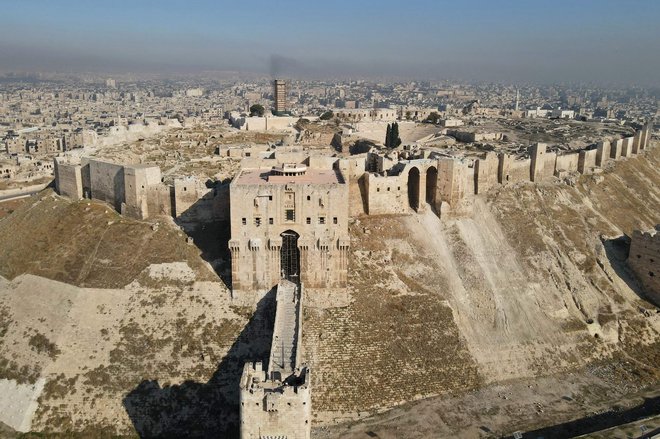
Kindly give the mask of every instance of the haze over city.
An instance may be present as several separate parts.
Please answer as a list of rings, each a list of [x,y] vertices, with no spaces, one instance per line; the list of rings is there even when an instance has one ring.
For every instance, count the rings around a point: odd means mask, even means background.
[[[0,17],[0,70],[194,73],[206,70],[228,70],[264,74],[276,73],[298,78],[357,77],[412,77],[422,79],[456,79],[496,81],[575,82],[658,85],[660,65],[660,2],[649,0],[604,0],[536,2],[524,1],[400,1],[268,2],[260,0],[247,2],[197,1],[134,1],[92,2],[80,0],[36,1],[3,1]]]

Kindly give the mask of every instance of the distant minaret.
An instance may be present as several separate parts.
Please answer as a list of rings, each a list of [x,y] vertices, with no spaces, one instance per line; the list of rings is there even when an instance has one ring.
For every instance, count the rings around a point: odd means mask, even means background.
[[[515,110],[516,112],[519,111],[519,88],[518,90],[517,88],[516,93]]]

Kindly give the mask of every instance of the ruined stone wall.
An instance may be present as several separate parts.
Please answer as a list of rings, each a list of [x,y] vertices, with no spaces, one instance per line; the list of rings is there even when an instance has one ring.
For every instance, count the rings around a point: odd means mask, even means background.
[[[545,158],[547,150],[547,145],[543,143],[535,143],[530,149],[530,158],[531,162],[530,167],[530,181],[536,182],[541,181],[544,176],[546,175],[545,171],[545,167],[546,163]]]
[[[586,174],[595,172],[596,168],[604,166],[608,160],[616,160],[623,156],[631,156],[637,151],[642,151],[649,143],[651,132],[651,125],[647,124],[633,136],[611,142],[606,140],[583,150],[570,152],[560,155],[548,152],[545,144],[540,143],[530,146],[530,159],[517,159],[503,152],[496,157],[491,153],[486,153],[484,157],[470,162],[463,159],[443,158],[438,161],[437,191],[434,204],[438,212],[443,205],[442,212],[456,211],[456,206],[464,206],[469,211],[469,195],[483,193],[498,183],[504,185],[528,181],[539,182],[571,172]],[[369,214],[394,213],[410,212],[410,202],[403,188],[407,183],[407,177],[399,168],[397,176],[380,177],[372,172],[383,172],[377,169],[370,169],[368,165],[366,194]],[[420,172],[420,205],[424,206],[427,174]],[[367,163],[374,162],[377,168],[384,158],[375,153],[370,153]],[[399,160],[392,168],[407,166],[406,162]]]
[[[470,178],[470,169],[466,163],[449,158],[438,159],[438,175],[436,199],[436,209],[445,211],[448,209],[442,205],[448,205],[454,211],[458,211],[465,196],[470,192],[466,192],[466,187]]]
[[[634,137],[629,137],[623,139],[621,155],[623,157],[631,157],[633,153],[633,147]]]
[[[56,157],[53,162],[56,169],[56,190],[62,195],[75,199],[79,199],[84,197],[101,200],[110,204],[120,213],[138,219],[145,219],[156,215],[172,213],[171,200],[169,193],[169,187],[161,183],[161,175],[159,166],[141,165],[122,165],[100,161],[95,159],[82,158],[79,164],[73,164],[70,157]]]
[[[557,175],[562,172],[578,172],[579,152],[571,152],[566,154],[560,155],[557,156],[555,174]]]
[[[660,306],[660,224],[655,229],[649,232],[633,231],[628,261],[628,264],[632,269],[642,285],[646,294],[656,305]]]
[[[160,215],[169,216],[173,216],[173,212],[172,208],[173,204],[173,187],[168,185],[158,184],[159,185],[148,186],[146,194],[147,200],[147,210],[150,217]]]

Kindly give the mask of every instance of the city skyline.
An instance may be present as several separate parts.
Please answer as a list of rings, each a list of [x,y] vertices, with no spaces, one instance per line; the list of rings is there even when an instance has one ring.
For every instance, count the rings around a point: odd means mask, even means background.
[[[493,4],[483,1],[460,3],[419,1],[405,6],[395,2],[362,2],[357,5],[344,1],[322,6],[289,1],[274,6],[265,2],[223,5],[203,0],[183,5],[168,1],[116,2],[110,5],[71,0],[55,3],[41,1],[4,3],[0,23],[0,71],[126,72],[194,73],[210,70],[228,70],[294,78],[359,77],[402,77],[425,79],[449,79],[550,82],[588,82],[658,86],[660,81],[656,72],[660,66],[660,33],[655,23],[660,16],[660,4],[646,0],[623,2],[608,1],[558,2],[543,4],[509,1]]]

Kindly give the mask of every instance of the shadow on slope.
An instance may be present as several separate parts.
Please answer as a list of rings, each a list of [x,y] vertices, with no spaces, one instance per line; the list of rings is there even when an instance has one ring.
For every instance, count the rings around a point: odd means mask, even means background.
[[[275,314],[275,288],[266,294],[258,303],[255,312],[208,382],[204,383],[187,381],[179,385],[161,387],[157,380],[145,380],[123,398],[124,407],[140,437],[183,437],[210,438],[214,437],[239,438],[239,383],[244,364],[248,361],[261,361],[266,363],[269,353]]]
[[[630,250],[631,238],[625,234],[618,237],[609,239],[601,238],[606,255],[617,276],[626,283],[628,287],[644,300],[649,300],[630,269],[627,262]]]

